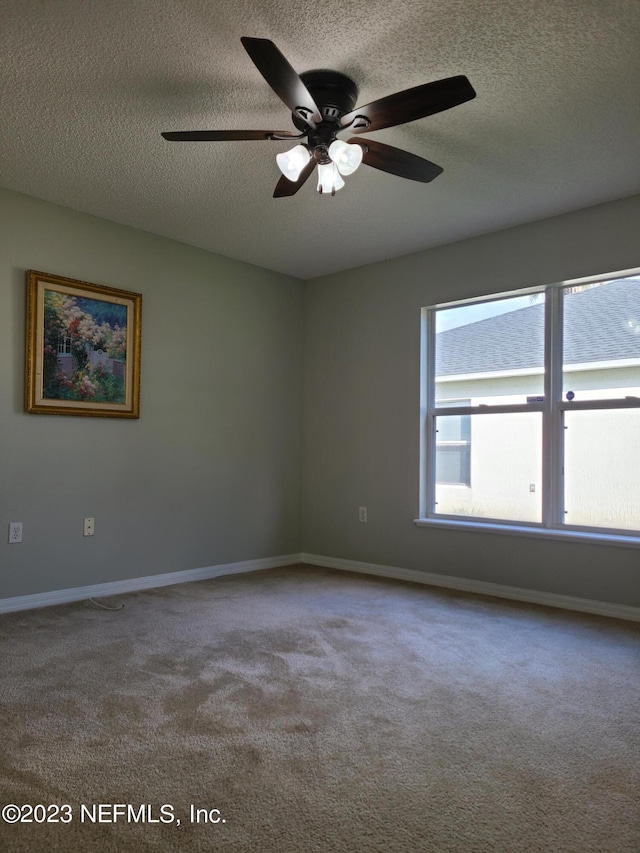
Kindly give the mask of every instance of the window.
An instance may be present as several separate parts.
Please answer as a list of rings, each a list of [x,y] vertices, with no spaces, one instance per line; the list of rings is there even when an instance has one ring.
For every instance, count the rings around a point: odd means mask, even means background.
[[[635,537],[640,536],[640,274],[585,280],[484,299],[423,309],[421,504],[420,522],[462,522],[600,535]]]
[[[470,486],[470,415],[452,415],[438,419],[436,431],[436,484],[444,484]],[[469,405],[471,400],[458,401],[464,405]]]
[[[57,350],[58,354],[71,354],[71,337],[61,335],[58,340]]]

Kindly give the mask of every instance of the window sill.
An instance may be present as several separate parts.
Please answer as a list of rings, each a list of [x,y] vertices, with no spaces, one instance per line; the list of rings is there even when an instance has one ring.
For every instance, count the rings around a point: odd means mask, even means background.
[[[414,519],[414,524],[418,527],[427,527],[504,535],[557,540],[602,545],[612,547],[640,548],[640,536],[633,533],[626,535],[536,527],[526,525],[504,524],[492,522],[450,519],[426,518]]]

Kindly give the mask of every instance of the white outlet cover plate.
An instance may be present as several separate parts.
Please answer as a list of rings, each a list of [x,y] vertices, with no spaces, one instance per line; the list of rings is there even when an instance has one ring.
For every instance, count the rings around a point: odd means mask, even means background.
[[[22,523],[18,522],[9,522],[9,526],[8,541],[10,544],[14,544],[22,542]]]

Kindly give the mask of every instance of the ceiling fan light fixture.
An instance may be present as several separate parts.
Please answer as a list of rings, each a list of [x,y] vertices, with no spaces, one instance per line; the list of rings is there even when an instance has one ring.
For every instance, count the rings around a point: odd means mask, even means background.
[[[277,164],[283,176],[293,182],[297,181],[304,168],[309,162],[311,158],[311,154],[309,150],[306,146],[299,144],[288,151],[277,154],[276,159]]]
[[[355,172],[361,163],[363,158],[363,150],[360,145],[347,143],[342,140],[337,139],[333,141],[328,150],[329,157],[336,165],[341,175],[346,176],[350,175]]]
[[[330,161],[330,163],[318,165],[318,184],[317,188],[319,193],[323,194],[325,193],[335,195],[335,192],[344,187],[345,183],[342,178],[335,163]]]

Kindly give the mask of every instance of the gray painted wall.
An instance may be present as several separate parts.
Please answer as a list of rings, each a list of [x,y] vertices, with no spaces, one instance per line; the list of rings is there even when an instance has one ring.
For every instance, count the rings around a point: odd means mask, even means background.
[[[303,285],[297,280],[4,190],[0,203],[0,598],[16,596],[264,557],[300,552]],[[134,421],[27,414],[23,412],[25,272],[29,268],[143,293],[141,418]],[[18,545],[7,545],[7,521],[23,521],[25,541]],[[82,537],[84,516],[95,516],[95,537]]]
[[[424,305],[640,266],[640,196],[304,283],[287,277],[0,189],[0,598],[22,595],[302,551],[640,606],[638,550],[414,527],[418,504],[420,308]],[[138,421],[29,415],[23,413],[25,271],[30,268],[144,293],[141,416]],[[24,522],[24,543],[8,546],[5,537],[9,520]],[[83,516],[96,518],[96,536],[82,537]],[[369,524],[357,523],[357,506],[369,507]]]
[[[640,607],[640,550],[416,527],[412,522],[419,512],[419,383],[420,309],[427,305],[640,267],[640,195],[631,198],[315,280],[306,286],[304,474],[303,542],[306,553],[351,559]],[[368,506],[369,523],[358,523],[358,506]]]

